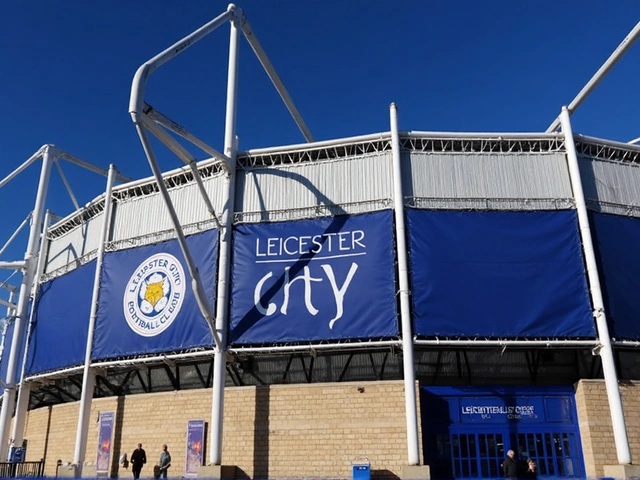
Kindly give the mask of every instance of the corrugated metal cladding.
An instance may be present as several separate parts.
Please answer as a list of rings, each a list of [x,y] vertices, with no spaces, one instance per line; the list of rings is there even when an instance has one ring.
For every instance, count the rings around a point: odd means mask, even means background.
[[[69,266],[69,270],[80,259],[93,252],[98,249],[103,222],[104,213],[100,212],[88,220],[49,242],[49,248],[44,273],[48,274],[60,268]]]
[[[158,238],[154,234],[163,231],[173,231],[173,227],[167,207],[159,193],[153,193],[146,195],[119,200],[116,205],[113,218],[111,242],[114,247],[109,250],[116,250],[132,246],[125,243],[117,243],[130,239],[137,238],[136,246],[157,242]],[[211,220],[211,216],[206,208],[205,203],[195,182],[168,190],[179,219],[182,225],[187,225]],[[225,190],[223,174],[203,179],[205,187],[217,215],[221,215]],[[146,242],[143,237],[151,235]]]
[[[636,217],[640,217],[640,165],[631,163],[594,159],[586,157],[579,157],[579,164],[585,197],[589,206],[605,213],[622,214]]]
[[[573,204],[573,198],[565,155],[561,152],[538,153],[442,153],[408,152],[403,154],[403,186],[408,205],[424,208],[464,209],[475,208],[491,210],[528,210],[554,208],[570,208]]]
[[[376,210],[388,205],[393,196],[392,158],[390,152],[378,152],[364,155],[338,159],[265,167],[246,168],[238,171],[235,206],[236,218],[244,222],[251,222],[299,219],[341,213],[359,213]],[[324,206],[338,206],[341,208],[317,208]],[[283,211],[288,213],[282,216]]]

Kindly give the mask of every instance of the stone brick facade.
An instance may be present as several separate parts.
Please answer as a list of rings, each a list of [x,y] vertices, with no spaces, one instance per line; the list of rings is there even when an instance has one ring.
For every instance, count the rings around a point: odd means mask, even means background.
[[[404,386],[402,381],[344,383],[228,388],[225,393],[225,409],[222,463],[237,465],[242,477],[305,477],[350,478],[352,460],[369,458],[373,475],[401,475],[407,456]],[[187,420],[203,419],[209,424],[211,416],[211,389],[202,389],[95,399],[92,404],[86,459],[94,464],[97,445],[99,412],[116,411],[116,420],[112,454],[112,476],[128,477],[132,474],[118,465],[118,458],[123,451],[129,456],[138,442],[143,443],[149,461],[141,473],[149,476],[159,458],[161,445],[166,442],[173,458],[170,476],[184,476]],[[29,440],[27,460],[45,459],[45,475],[55,477],[57,460],[70,463],[73,459],[79,403],[75,402],[29,411],[24,437]]]
[[[604,380],[582,380],[576,384],[576,403],[587,478],[605,477],[604,466],[618,464],[610,412]],[[628,437],[631,448],[632,460],[636,463],[640,463],[640,403],[637,399],[640,392],[640,384],[633,382],[628,382],[620,385]]]
[[[226,389],[222,463],[238,466],[241,477],[279,478],[298,477],[350,478],[351,461],[366,458],[370,461],[373,476],[401,476],[407,455],[404,386],[401,381],[297,385],[279,385],[260,387],[235,387]],[[173,458],[171,476],[183,476],[187,420],[203,419],[209,424],[211,416],[211,389],[202,389],[93,399],[87,449],[88,473],[96,458],[99,412],[117,412],[112,457],[112,476],[128,477],[132,474],[117,464],[121,452],[130,455],[138,442],[142,442],[149,459],[142,476],[151,475],[153,465],[158,462],[161,444],[167,443]],[[604,477],[604,466],[617,464],[611,419],[604,380],[582,380],[576,384],[576,403],[587,478]],[[27,460],[46,459],[45,475],[55,477],[57,460],[72,462],[79,406],[77,402],[33,410],[28,413],[25,436],[29,440]],[[623,383],[621,387],[628,434],[634,460],[640,462],[640,383]]]

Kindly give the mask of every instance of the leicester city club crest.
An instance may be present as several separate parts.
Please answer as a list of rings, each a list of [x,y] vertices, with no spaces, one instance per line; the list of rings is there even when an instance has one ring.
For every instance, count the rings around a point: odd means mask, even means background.
[[[167,329],[175,319],[180,310],[184,299],[186,282],[184,273],[181,263],[173,256],[166,253],[161,253],[149,257],[136,268],[126,287],[123,302],[125,319],[132,330],[142,336],[149,337],[157,335]]]

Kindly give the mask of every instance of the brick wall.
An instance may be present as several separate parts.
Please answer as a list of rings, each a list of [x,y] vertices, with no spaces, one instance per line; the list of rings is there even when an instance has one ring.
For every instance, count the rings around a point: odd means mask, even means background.
[[[407,456],[404,386],[402,381],[385,382],[342,383],[259,387],[237,387],[226,389],[222,464],[236,465],[249,477],[304,477],[347,478],[351,476],[351,461],[365,457],[370,460],[373,474],[401,476]],[[133,395],[117,398],[93,399],[86,457],[88,462],[95,463],[99,412],[116,411],[116,422],[112,453],[114,459],[112,476],[129,477],[131,472],[117,465],[120,452],[126,452],[128,457],[140,441],[147,452],[148,462],[142,472],[142,477],[151,475],[153,465],[158,461],[162,444],[166,442],[173,457],[170,475],[183,477],[187,420],[203,419],[209,424],[211,415],[211,389]],[[55,476],[57,459],[70,463],[73,459],[78,413],[78,402],[33,410],[28,413],[25,436],[29,441],[27,460],[45,459],[45,475]]]
[[[576,386],[576,402],[587,478],[604,477],[604,465],[616,465],[618,461],[613,436],[613,431],[608,400],[604,380],[581,380]],[[636,464],[640,462],[640,403],[637,399],[640,394],[640,384],[633,382],[620,385],[627,429],[633,462]]]

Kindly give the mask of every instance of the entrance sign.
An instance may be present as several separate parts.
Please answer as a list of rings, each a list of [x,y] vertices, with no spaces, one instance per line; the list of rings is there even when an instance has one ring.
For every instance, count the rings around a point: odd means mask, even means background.
[[[398,325],[396,312],[393,225],[391,210],[374,213],[277,223],[239,225],[234,231],[230,335],[230,343],[234,345],[380,338],[398,336]]]

